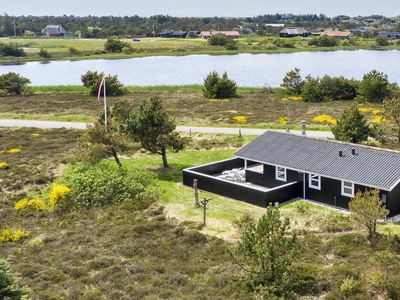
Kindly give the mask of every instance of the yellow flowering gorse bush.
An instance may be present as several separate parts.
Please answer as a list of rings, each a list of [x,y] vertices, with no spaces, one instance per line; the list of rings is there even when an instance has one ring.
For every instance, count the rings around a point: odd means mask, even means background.
[[[288,98],[292,99],[290,100],[296,101],[300,101],[303,99],[299,96],[292,96]]]
[[[281,124],[286,124],[287,122],[287,117],[279,117],[278,119],[278,123]]]
[[[359,111],[363,113],[367,113],[370,112],[375,115],[380,113],[381,111],[379,109],[375,109],[375,108],[370,107],[368,108],[358,108]]]
[[[31,208],[37,211],[40,211],[45,210],[45,203],[40,199],[33,199],[29,200],[26,198],[25,198],[15,203],[14,208],[15,210],[19,210],[27,208]]]
[[[327,115],[323,114],[325,115],[320,115],[313,118],[312,121],[322,123],[329,123],[334,125],[336,124],[336,120],[331,117],[332,116]]]
[[[10,153],[17,153],[21,152],[21,150],[17,148],[14,148],[7,151]]]
[[[21,210],[26,208],[27,206],[28,208],[28,200],[27,198],[23,198],[23,199],[15,203],[14,208],[16,210]]]
[[[5,162],[0,162],[0,169],[3,169],[1,168],[6,169],[10,166]]]
[[[65,202],[68,195],[70,191],[70,187],[69,189],[66,185],[53,184],[52,187],[52,189],[49,195],[49,201],[51,208],[55,208],[57,206],[63,205]]]
[[[41,135],[37,133],[36,133],[32,133],[31,136],[33,137],[37,137]]]
[[[232,119],[234,120],[238,121],[236,122],[245,123],[247,120],[247,116],[236,116]]]
[[[372,121],[374,123],[381,124],[388,123],[388,120],[381,116],[379,116],[375,117]]]
[[[4,229],[1,229],[0,234],[0,242],[16,242],[23,238],[28,236],[30,234],[21,230],[14,230],[7,228]]]

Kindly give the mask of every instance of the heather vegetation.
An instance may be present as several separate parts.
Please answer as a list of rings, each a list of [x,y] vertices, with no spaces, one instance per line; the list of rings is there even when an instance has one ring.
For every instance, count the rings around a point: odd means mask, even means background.
[[[338,99],[327,97],[317,104],[302,98],[304,86],[298,70],[286,73],[281,89],[240,89],[224,74],[221,79],[217,74],[210,74],[203,87],[163,87],[153,88],[123,87],[126,93],[108,97],[107,115],[97,101],[97,93],[93,96],[85,90],[48,91],[29,86],[22,95],[2,93],[0,103],[1,117],[74,120],[83,118],[92,123],[86,130],[21,128],[0,128],[1,147],[0,152],[0,221],[0,258],[7,258],[22,280],[10,282],[35,299],[126,299],[134,297],[141,299],[275,299],[309,299],[317,296],[326,299],[398,299],[400,295],[400,241],[398,224],[381,221],[387,210],[381,207],[376,190],[357,194],[351,206],[352,214],[303,201],[298,201],[262,208],[202,192],[199,197],[213,198],[207,207],[207,226],[203,227],[203,208],[195,204],[192,188],[182,187],[182,169],[231,157],[236,150],[255,138],[251,136],[173,132],[176,124],[277,128],[292,124],[292,129],[299,128],[302,119],[317,129],[335,128],[342,133],[341,126],[364,125],[369,131],[377,117],[382,117],[374,128],[376,133],[390,127],[396,139],[387,139],[387,132],[374,141],[364,141],[384,147],[398,148],[397,97],[369,102],[365,99]],[[383,74],[373,72],[365,77],[374,91],[396,95],[397,87],[388,83]],[[324,78],[322,86],[327,96],[334,92],[333,86],[346,80]],[[221,88],[236,93],[215,98],[205,93]],[[350,141],[363,142],[368,134],[363,131],[362,139]],[[103,74],[90,75],[101,81]],[[158,155],[164,156],[162,166]]]
[[[160,168],[157,157],[143,153],[122,159],[123,170],[110,160],[91,166],[77,166],[60,175],[66,164],[74,162],[74,150],[77,136],[83,135],[81,131],[64,129],[2,128],[1,135],[8,148],[21,151],[3,151],[0,156],[9,163],[9,169],[0,169],[3,178],[10,178],[1,182],[2,186],[0,217],[14,235],[19,231],[25,233],[20,239],[1,242],[0,257],[8,257],[11,268],[21,278],[18,286],[29,288],[31,298],[54,299],[67,299],[72,297],[82,299],[120,299],[134,296],[139,298],[234,299],[253,299],[268,295],[285,295],[285,298],[306,299],[323,296],[327,299],[372,299],[384,294],[389,300],[398,298],[399,263],[400,245],[397,225],[377,222],[376,233],[371,240],[364,226],[353,223],[348,214],[302,201],[271,208],[270,216],[282,216],[291,220],[278,219],[271,226],[276,226],[276,234],[283,234],[285,238],[296,236],[295,240],[281,241],[281,252],[270,245],[271,257],[257,250],[265,262],[263,266],[252,265],[255,271],[266,269],[267,273],[258,273],[263,277],[249,277],[226,250],[241,254],[236,243],[241,240],[248,251],[254,250],[251,235],[258,233],[258,226],[266,226],[273,217],[262,217],[266,211],[248,204],[200,192],[200,196],[213,198],[207,208],[207,228],[202,228],[202,208],[195,205],[192,190],[181,186],[181,168],[230,157],[233,151],[251,139],[247,137],[192,134],[192,138],[185,151],[170,154],[170,169]],[[150,188],[151,198],[140,196],[125,196],[122,190],[117,192],[122,198],[115,203],[103,186],[118,188],[126,175],[131,182],[142,182]],[[293,256],[290,250],[285,257],[278,255],[292,242],[302,249]],[[268,268],[270,258],[283,263],[275,275]],[[88,200],[77,201],[77,196],[84,197],[84,190],[92,193],[87,199],[105,199],[90,206]],[[38,199],[60,203],[51,209],[41,209]],[[214,151],[202,151],[210,141]],[[283,279],[287,289],[272,280]],[[68,184],[71,191],[67,193],[59,186]],[[61,205],[65,201],[72,201],[70,206]],[[82,191],[71,198],[77,188]],[[257,242],[256,247],[262,248],[264,244]],[[40,177],[45,170],[48,178]],[[249,234],[239,239],[246,230]],[[268,281],[267,286],[258,285]],[[32,169],[41,170],[35,174]]]

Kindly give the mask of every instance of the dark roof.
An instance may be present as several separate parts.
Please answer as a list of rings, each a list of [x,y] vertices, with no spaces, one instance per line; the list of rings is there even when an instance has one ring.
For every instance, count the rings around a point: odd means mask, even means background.
[[[383,32],[378,35],[379,36],[394,37],[400,37],[400,32]]]
[[[360,145],[336,141],[311,138],[306,136],[284,133],[267,131],[256,139],[235,153],[235,156],[241,158],[253,161],[282,167],[308,173],[316,174],[321,176],[340,180],[344,180],[370,187],[386,190],[391,190],[400,182],[400,152],[396,151]],[[344,154],[341,158],[339,155],[339,150]],[[352,149],[355,149],[355,155],[352,154]]]
[[[184,32],[185,31],[175,31],[177,32],[172,32],[172,36],[182,36],[188,33]]]

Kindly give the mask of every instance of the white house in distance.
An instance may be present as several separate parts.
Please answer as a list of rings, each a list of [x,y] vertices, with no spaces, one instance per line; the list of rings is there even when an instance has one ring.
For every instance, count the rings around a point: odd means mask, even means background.
[[[53,37],[74,37],[75,35],[71,33],[68,33],[68,31],[64,29],[61,25],[47,25],[42,31],[42,36]]]

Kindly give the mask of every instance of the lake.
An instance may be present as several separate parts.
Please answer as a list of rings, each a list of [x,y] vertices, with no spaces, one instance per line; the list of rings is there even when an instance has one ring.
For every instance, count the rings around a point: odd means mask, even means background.
[[[363,75],[375,69],[387,75],[390,82],[397,82],[400,86],[400,73],[398,69],[400,62],[400,51],[380,51],[358,50],[356,51],[341,51],[307,52],[272,54],[205,55],[171,56],[163,56],[110,60],[53,61],[47,62],[30,62],[19,65],[0,65],[0,74],[14,72],[30,79],[33,85],[81,85],[80,76],[90,70],[118,76],[119,81],[125,85],[142,86],[203,84],[205,77],[214,70],[221,74],[226,71],[229,78],[233,80],[241,87],[279,87],[286,73],[298,67],[303,78],[309,74],[314,77],[328,75],[332,77],[344,76],[346,78],[362,79]]]

